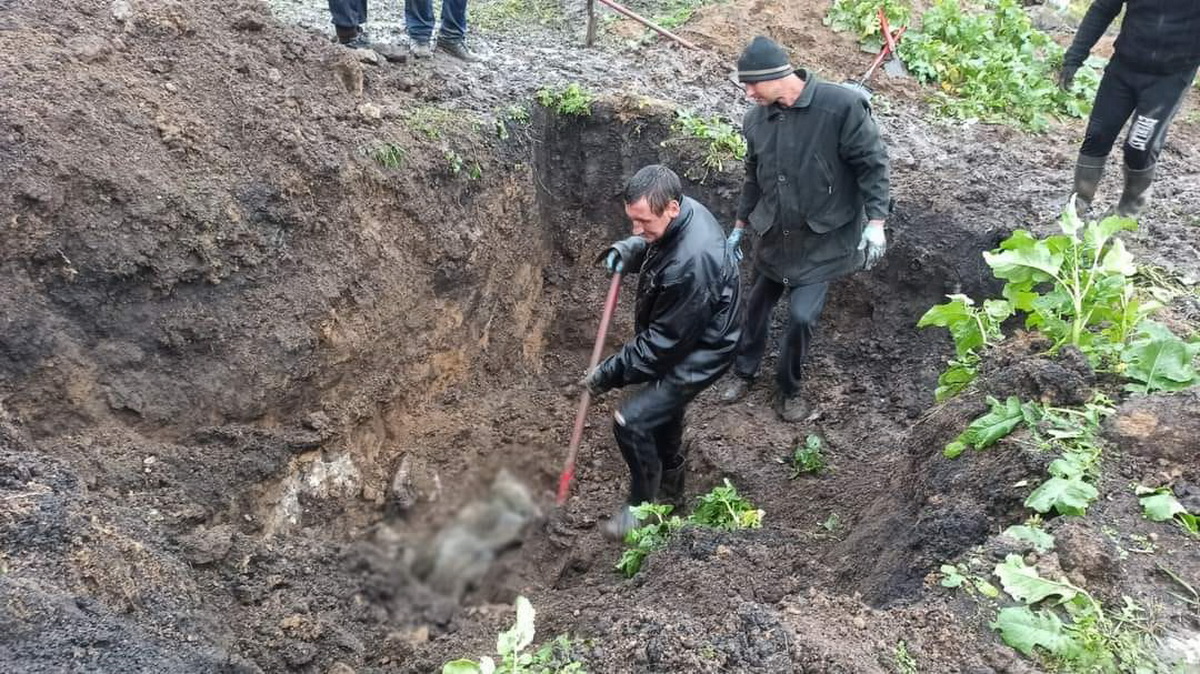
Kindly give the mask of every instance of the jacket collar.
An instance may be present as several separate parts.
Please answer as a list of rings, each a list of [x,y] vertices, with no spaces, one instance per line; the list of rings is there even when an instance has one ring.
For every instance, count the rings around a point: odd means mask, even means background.
[[[815,95],[815,91],[818,78],[812,73],[803,68],[798,68],[793,73],[806,83],[800,95],[794,103],[790,106],[784,106],[777,104],[773,104],[773,107],[783,110],[792,109],[806,108],[810,106]]]
[[[687,228],[694,210],[694,202],[690,197],[684,196],[680,204],[680,212],[668,225],[663,235],[654,245],[661,246],[667,245],[676,238],[681,232]]]

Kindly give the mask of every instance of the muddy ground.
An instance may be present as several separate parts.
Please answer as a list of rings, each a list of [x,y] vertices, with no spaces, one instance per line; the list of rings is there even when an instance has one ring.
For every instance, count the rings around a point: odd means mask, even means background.
[[[821,23],[825,2],[730,1],[703,7],[679,31],[704,49],[684,52],[622,21],[604,21],[597,48],[582,50],[581,3],[532,3],[542,20],[513,21],[505,0],[472,5],[488,64],[372,62],[329,43],[322,2],[71,1],[63,3],[0,2],[0,309],[0,665],[6,671],[433,672],[449,658],[490,653],[519,593],[538,609],[539,642],[561,632],[577,637],[576,654],[592,672],[892,672],[901,640],[922,672],[1037,672],[985,627],[992,614],[929,575],[944,561],[1004,556],[997,533],[1026,517],[1020,484],[1043,475],[1045,459],[1014,443],[948,463],[939,450],[981,408],[983,392],[1091,387],[1086,377],[1014,346],[997,370],[1047,374],[993,379],[977,394],[935,409],[931,395],[950,344],[942,333],[914,329],[918,316],[949,291],[981,296],[995,289],[979,255],[1017,226],[1048,231],[1063,201],[1082,121],[1067,122],[1038,137],[1000,126],[933,121],[911,81],[879,79],[876,110],[893,158],[896,205],[889,256],[879,269],[844,280],[833,292],[806,379],[816,416],[794,427],[774,419],[765,382],[741,405],[721,408],[707,391],[689,413],[693,496],[727,478],[767,513],[763,530],[733,535],[691,530],[629,581],[612,571],[621,547],[600,538],[596,525],[623,496],[625,468],[607,430],[615,395],[594,408],[571,501],[556,510],[553,493],[606,283],[591,258],[625,229],[617,197],[622,178],[652,160],[685,168],[691,192],[728,221],[741,182],[737,166],[701,171],[696,146],[670,131],[674,106],[738,118],[746,103],[726,78],[738,48],[759,31],[784,40],[802,63],[835,80],[860,73],[871,57]],[[1200,587],[1200,549],[1176,527],[1144,522],[1128,484],[1170,478],[1186,493],[1200,482],[1195,460],[1196,396],[1131,399],[1111,432],[1100,500],[1084,520],[1049,522],[1061,542],[1053,563],[1105,600],[1128,595],[1152,609],[1160,634],[1196,644],[1197,616],[1158,563]],[[1171,132],[1154,203],[1131,240],[1136,255],[1186,283],[1200,276],[1200,119],[1193,94]],[[590,116],[564,117],[533,102],[540,87],[579,81],[601,95]],[[827,439],[834,471],[793,480],[778,460],[809,432]],[[398,39],[399,2],[373,4],[372,36]],[[464,554],[435,557],[457,526],[471,531]],[[611,345],[628,335],[632,296],[626,288]],[[1182,321],[1200,314],[1186,292],[1173,308]],[[1114,169],[1099,205],[1116,201]]]

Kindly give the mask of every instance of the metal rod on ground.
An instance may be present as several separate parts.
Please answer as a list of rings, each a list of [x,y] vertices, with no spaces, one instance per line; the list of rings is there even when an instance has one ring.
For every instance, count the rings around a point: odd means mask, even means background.
[[[662,35],[675,41],[689,49],[697,49],[696,45],[687,40],[676,35],[617,3],[612,0],[596,0],[601,3],[622,14],[641,23]]]
[[[574,474],[577,455],[581,442],[590,400],[590,393],[585,389],[582,395],[569,445],[568,454],[559,482],[556,503],[561,506],[566,501]],[[589,364],[588,371],[598,365],[603,349],[610,321],[616,307],[622,274],[618,272],[613,274],[608,293],[602,313],[596,339]]]

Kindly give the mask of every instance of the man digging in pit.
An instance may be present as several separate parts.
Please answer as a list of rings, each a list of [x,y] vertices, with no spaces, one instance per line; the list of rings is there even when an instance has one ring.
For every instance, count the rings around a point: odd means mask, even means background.
[[[683,498],[686,456],[682,449],[685,409],[689,402],[724,374],[732,362],[739,335],[739,275],[721,225],[704,206],[683,194],[679,177],[666,166],[652,165],[640,169],[625,186],[624,203],[635,236],[613,245],[605,259],[610,272],[639,273],[635,317],[635,336],[613,355],[588,372],[581,383],[596,397],[613,388],[640,385],[615,412],[614,436],[631,473],[628,500],[604,526],[604,534],[619,540],[637,524],[631,506],[660,499],[677,502]]]
[[[764,354],[772,309],[785,290],[788,294],[789,323],[781,345],[777,374],[777,413],[783,421],[796,422],[806,418],[810,410],[800,395],[802,370],[831,281],[856,271],[873,267],[883,256],[886,246],[884,222],[890,211],[888,155],[864,97],[847,87],[819,81],[811,72],[793,67],[781,46],[762,36],[755,38],[737,61],[738,77],[756,107],[746,113],[743,128],[748,145],[743,189],[729,245],[736,252],[747,224],[757,236],[754,265],[755,278],[746,302],[746,320],[733,370],[736,375],[722,395],[722,402],[735,403],[747,394]]]

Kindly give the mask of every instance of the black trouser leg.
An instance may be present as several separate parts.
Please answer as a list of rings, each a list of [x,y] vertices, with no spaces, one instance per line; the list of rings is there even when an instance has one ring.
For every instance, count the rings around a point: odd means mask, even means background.
[[[1159,75],[1139,74],[1136,78],[1137,89],[1135,115],[1131,123],[1123,148],[1126,167],[1135,171],[1144,170],[1154,166],[1165,142],[1169,126],[1180,107],[1185,93],[1196,76],[1196,68],[1186,72],[1169,75]]]
[[[785,398],[794,396],[799,392],[803,366],[822,310],[826,300],[829,283],[823,282],[794,288],[789,291],[789,323],[786,338],[782,347],[777,374],[779,392]]]
[[[733,369],[735,375],[749,379],[756,375],[765,351],[768,332],[772,311],[785,287],[758,272],[751,288],[746,306],[742,333],[738,347]]]
[[[656,499],[665,461],[670,464],[678,461],[683,428],[683,419],[686,406],[704,387],[700,386],[681,387],[660,381],[650,384],[639,390],[623,402],[615,416],[614,433],[618,445],[629,467],[631,477],[629,503],[633,505]]]
[[[1110,61],[1105,70],[1094,101],[1080,153],[1089,157],[1107,157],[1126,121],[1136,108],[1138,99],[1136,88],[1131,80],[1132,74],[1118,62]]]
[[[339,28],[346,30],[356,29],[366,21],[366,0],[327,0],[332,19],[332,23]]]

